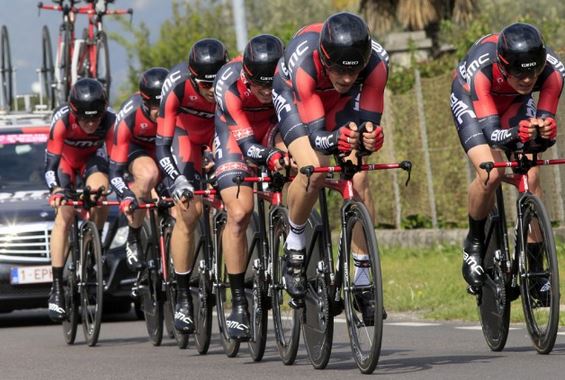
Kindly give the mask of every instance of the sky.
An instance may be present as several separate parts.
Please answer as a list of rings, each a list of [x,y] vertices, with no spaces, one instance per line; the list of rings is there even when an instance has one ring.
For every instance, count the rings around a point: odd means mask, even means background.
[[[53,55],[55,55],[56,43],[62,16],[59,12],[49,11],[44,11],[38,16],[37,0],[0,0],[0,25],[6,25],[9,31],[12,60],[12,64],[16,67],[17,94],[32,93],[31,87],[33,82],[39,80],[36,71],[40,67],[41,57],[41,36],[43,24],[49,27],[53,49]],[[171,0],[116,0],[109,8],[134,8],[133,24],[137,25],[143,21],[149,28],[151,32],[151,37],[154,41],[158,36],[161,24],[172,15]],[[127,57],[125,49],[110,39],[109,47],[112,75],[112,94],[116,94],[116,91],[127,78]],[[111,18],[118,16],[110,16],[104,19],[104,28],[106,32],[120,32],[123,28]],[[80,31],[87,25],[86,16],[80,15],[75,25],[75,29]],[[53,4],[52,0],[43,0],[43,4]]]

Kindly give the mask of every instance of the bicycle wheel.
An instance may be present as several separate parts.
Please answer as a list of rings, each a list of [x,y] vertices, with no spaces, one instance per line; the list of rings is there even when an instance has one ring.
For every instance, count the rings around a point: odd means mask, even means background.
[[[330,357],[333,341],[334,315],[331,310],[331,294],[329,274],[330,270],[326,256],[331,254],[331,242],[326,242],[323,236],[323,225],[319,215],[314,209],[310,218],[314,223],[311,237],[307,236],[306,241],[310,242],[307,248],[307,259],[308,264],[306,268],[307,288],[305,299],[305,306],[302,312],[302,333],[308,356],[314,368],[321,369],[326,367]],[[325,197],[321,191],[320,202],[325,202]]]
[[[520,255],[520,287],[522,298],[522,303],[528,331],[536,350],[543,355],[552,351],[556,338],[559,321],[560,295],[559,286],[559,276],[555,242],[549,217],[543,204],[538,198],[532,195],[526,195],[521,202],[523,212],[522,221],[523,230],[522,242],[532,241],[537,242],[538,252],[530,252],[529,247],[520,247],[524,255]]]
[[[201,354],[206,354],[209,348],[211,338],[212,318],[213,305],[212,298],[212,288],[208,266],[211,261],[210,257],[205,257],[210,254],[208,251],[212,247],[209,243],[210,235],[205,233],[206,229],[205,223],[210,223],[204,219],[209,216],[204,212],[199,222],[198,233],[195,234],[195,239],[198,243],[196,249],[195,256],[195,263],[193,267],[193,277],[191,283],[191,293],[194,307],[195,325],[195,344],[197,351]]]
[[[504,212],[496,207],[490,214],[487,220],[485,228],[485,234],[486,238],[485,243],[486,249],[485,256],[483,260],[483,267],[485,270],[485,281],[477,298],[480,320],[484,337],[488,345],[492,351],[501,351],[505,346],[509,332],[510,310],[511,301],[508,296],[508,288],[510,280],[501,266],[507,262],[506,244],[503,239],[504,234],[502,228],[506,227],[500,224],[505,222]]]
[[[216,309],[220,338],[224,351],[228,357],[235,357],[239,350],[240,342],[230,339],[227,334],[226,317],[232,311],[227,306],[227,289],[229,289],[229,282],[227,272],[223,260],[223,250],[222,239],[227,217],[223,210],[215,219],[215,234],[216,239],[215,250],[215,275],[216,299]]]
[[[167,296],[168,314],[170,319],[169,323],[171,324],[173,336],[177,343],[177,347],[184,351],[188,346],[188,334],[184,334],[174,328],[175,307],[177,300],[177,279],[175,275],[175,267],[173,264],[173,259],[170,253],[171,234],[173,233],[174,219],[170,218],[167,221],[167,225],[164,230],[165,236],[165,242],[167,262],[167,267],[169,274],[169,282],[167,286]]]
[[[300,336],[300,311],[289,306],[290,298],[284,288],[283,276],[282,269],[284,257],[284,244],[289,231],[288,216],[288,212],[286,208],[278,207],[272,212],[271,221],[271,251],[270,249],[271,277],[272,311],[275,336],[277,346],[281,359],[285,365],[290,365],[294,363],[297,354]]]
[[[163,235],[165,254],[165,265],[167,269],[168,277],[165,289],[165,298],[163,304],[163,315],[164,323],[167,335],[170,339],[175,339],[174,318],[174,300],[171,304],[171,290],[170,290],[172,278],[171,276],[174,275],[174,269],[172,261],[169,254],[170,239],[174,223],[174,219],[171,217],[167,217],[161,220],[161,230]]]
[[[100,331],[102,312],[104,285],[103,272],[102,253],[100,239],[96,225],[91,221],[87,221],[81,226],[82,240],[82,246],[80,259],[81,279],[80,286],[81,308],[83,329],[86,341],[89,346],[93,346],[97,343]]]
[[[376,367],[379,359],[382,339],[383,317],[383,291],[379,252],[373,224],[365,205],[359,202],[351,202],[344,208],[343,215],[345,223],[345,232],[342,236],[341,248],[343,269],[343,284],[345,313],[353,357],[360,371],[365,374],[371,374]],[[357,256],[357,265],[354,265],[356,259],[355,254],[361,255],[363,253],[367,256],[361,262]]]
[[[65,299],[65,309],[67,313],[67,318],[62,323],[63,330],[65,341],[68,345],[74,344],[79,320],[79,299],[77,273],[77,254],[75,248],[70,244],[67,254],[66,264],[65,265],[63,274]]]
[[[57,62],[55,74],[57,98],[57,104],[60,105],[66,103],[69,95],[71,84],[71,67],[72,63],[71,58],[71,52],[72,48],[71,43],[72,42],[71,35],[72,24],[65,24],[61,32],[57,56]]]
[[[52,49],[50,34],[47,26],[43,26],[42,35],[42,62],[40,70],[41,76],[41,88],[42,94],[45,98],[45,103],[49,109],[53,109],[55,106],[55,90],[53,85],[54,83],[54,67]]]
[[[142,256],[145,260],[146,266],[141,273],[139,281],[140,294],[142,299],[143,310],[147,332],[151,341],[154,346],[158,346],[161,344],[163,335],[163,298],[161,293],[162,283],[159,271],[160,265],[160,260],[157,249],[151,234],[151,230],[150,220],[146,218],[140,231],[140,245]]]
[[[104,87],[108,97],[110,94],[111,77],[110,70],[110,63],[108,45],[107,37],[104,31],[100,31],[97,36],[96,49],[96,58],[95,77]]]
[[[88,33],[88,29],[84,27],[82,34],[82,41],[80,45],[78,55],[77,54],[76,70],[77,80],[83,78],[91,78],[90,71],[91,64],[90,60],[90,56],[89,47],[93,44],[92,40],[89,40]]]
[[[254,212],[250,220],[247,230],[247,240],[250,256],[246,273],[246,295],[248,302],[248,308],[250,315],[250,330],[251,338],[248,343],[251,357],[256,362],[262,359],[265,351],[266,345],[268,314],[268,308],[267,285],[265,276],[266,260],[265,258],[266,252],[263,252],[262,239],[267,239],[267,236],[261,237],[260,234],[258,215]]]
[[[0,31],[0,85],[2,89],[2,99],[4,103],[2,104],[6,110],[11,110],[13,101],[13,92],[12,71],[13,71],[11,59],[11,53],[9,41],[9,36],[7,28],[4,24]]]

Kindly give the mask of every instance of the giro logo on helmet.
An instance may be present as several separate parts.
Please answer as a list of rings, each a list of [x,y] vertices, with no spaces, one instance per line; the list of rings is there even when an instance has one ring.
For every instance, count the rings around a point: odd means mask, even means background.
[[[354,65],[358,65],[359,63],[359,61],[342,61],[342,64],[347,66]]]

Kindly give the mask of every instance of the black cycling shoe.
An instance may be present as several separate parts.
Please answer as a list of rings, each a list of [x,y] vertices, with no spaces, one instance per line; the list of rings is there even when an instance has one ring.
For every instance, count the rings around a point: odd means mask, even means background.
[[[174,325],[175,329],[183,334],[188,334],[193,333],[195,329],[194,325],[193,310],[192,297],[188,294],[183,295],[177,294],[177,301],[175,306]]]
[[[538,301],[540,307],[549,307],[550,305],[551,288],[550,281],[544,278],[536,280],[530,291],[531,296]]]
[[[354,308],[362,313],[362,317],[363,323],[367,326],[374,326],[375,302],[372,290],[360,290],[360,289],[355,292],[354,297]],[[386,313],[383,308],[383,317]]]
[[[482,243],[473,242],[466,238],[464,244],[463,259],[462,272],[465,280],[472,288],[478,288],[483,284],[485,273],[482,265],[482,261],[484,249]]]
[[[59,322],[63,321],[66,317],[65,302],[64,292],[63,287],[59,284],[54,282],[52,287],[48,301],[48,314],[50,319],[55,322]]]
[[[226,318],[227,334],[229,338],[241,342],[250,340],[250,319],[246,297],[234,297],[232,300],[232,310],[230,315]]]
[[[287,249],[285,245],[285,256],[282,269],[285,286],[287,292],[293,299],[293,303],[298,306],[303,303],[299,302],[304,298],[306,291],[306,278],[304,266],[305,250],[297,250]]]

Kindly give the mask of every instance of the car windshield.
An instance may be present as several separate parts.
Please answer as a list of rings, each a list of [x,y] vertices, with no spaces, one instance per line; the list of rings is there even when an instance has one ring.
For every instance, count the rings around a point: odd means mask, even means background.
[[[48,135],[44,133],[11,133],[6,134],[0,134],[0,188],[6,188],[16,186],[22,188],[42,188],[46,186],[43,177],[45,148]]]

